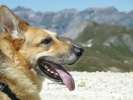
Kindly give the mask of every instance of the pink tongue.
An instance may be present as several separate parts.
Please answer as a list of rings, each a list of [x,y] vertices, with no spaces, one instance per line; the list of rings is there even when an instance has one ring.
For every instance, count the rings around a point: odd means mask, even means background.
[[[63,82],[70,91],[74,90],[75,88],[75,84],[73,79],[71,75],[62,70],[56,69],[56,70],[63,81]]]

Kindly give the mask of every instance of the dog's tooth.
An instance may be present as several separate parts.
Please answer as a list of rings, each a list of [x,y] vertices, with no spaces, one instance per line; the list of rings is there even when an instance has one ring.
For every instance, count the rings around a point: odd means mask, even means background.
[[[50,69],[48,69],[46,70],[50,72]]]
[[[53,73],[57,76],[58,76],[58,73]]]
[[[55,72],[51,71],[49,71],[53,74]]]

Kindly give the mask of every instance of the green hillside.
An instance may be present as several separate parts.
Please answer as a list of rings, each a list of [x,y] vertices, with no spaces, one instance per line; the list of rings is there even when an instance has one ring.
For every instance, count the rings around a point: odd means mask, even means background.
[[[124,27],[116,26],[112,26],[104,24],[101,25],[94,22],[90,23],[89,23],[87,27],[84,30],[79,36],[76,40],[78,42],[82,45],[83,45],[85,49],[85,53],[84,54],[77,64],[73,65],[76,66],[72,68],[75,70],[86,71],[110,71],[133,71],[133,29],[128,29]]]

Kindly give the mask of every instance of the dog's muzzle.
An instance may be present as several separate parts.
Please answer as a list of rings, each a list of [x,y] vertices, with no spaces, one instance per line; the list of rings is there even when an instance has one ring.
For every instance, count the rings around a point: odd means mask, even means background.
[[[74,90],[75,88],[75,83],[73,78],[69,72],[65,69],[64,65],[70,65],[76,62],[80,57],[83,54],[84,50],[82,48],[74,44],[72,44],[72,48],[71,49],[68,53],[69,54],[64,54],[64,55],[60,57],[44,56],[39,57],[37,61],[36,69],[39,73],[40,74],[43,76],[45,76],[51,79],[64,84],[69,90]]]
[[[84,51],[84,49],[76,45],[73,45],[72,48],[71,52],[67,55],[64,57],[62,57],[62,62],[63,64],[67,64],[71,65],[75,63],[80,57],[80,55],[81,57]]]
[[[76,45],[74,45],[73,48],[73,50],[76,56],[79,57],[83,54],[84,50],[84,49]]]

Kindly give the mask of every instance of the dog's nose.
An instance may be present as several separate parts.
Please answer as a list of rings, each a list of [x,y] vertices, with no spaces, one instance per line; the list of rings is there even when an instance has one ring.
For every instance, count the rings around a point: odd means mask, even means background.
[[[78,55],[78,57],[82,55],[84,51],[84,49],[78,46],[74,45],[74,51],[76,55],[77,57]]]

